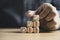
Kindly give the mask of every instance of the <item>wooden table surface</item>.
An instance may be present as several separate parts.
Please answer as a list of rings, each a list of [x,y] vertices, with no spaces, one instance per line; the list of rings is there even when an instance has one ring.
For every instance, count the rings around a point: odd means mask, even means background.
[[[55,31],[47,33],[19,33],[19,29],[0,29],[0,40],[60,40],[60,31],[58,30],[59,31]]]

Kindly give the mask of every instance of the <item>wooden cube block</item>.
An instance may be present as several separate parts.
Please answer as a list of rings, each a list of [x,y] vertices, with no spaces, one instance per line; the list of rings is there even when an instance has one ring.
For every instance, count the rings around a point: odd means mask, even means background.
[[[20,30],[21,33],[26,33],[27,32],[27,28],[25,27],[21,27]]]
[[[33,32],[33,28],[32,27],[28,27],[27,30],[28,33],[32,33]]]
[[[27,27],[32,27],[33,26],[33,22],[31,21],[27,21]]]
[[[35,28],[33,28],[33,32],[35,33],[39,33],[39,27]]]
[[[33,21],[39,21],[39,15],[34,15],[33,17]]]
[[[39,27],[40,26],[40,22],[38,21],[33,21],[33,26],[35,27]]]

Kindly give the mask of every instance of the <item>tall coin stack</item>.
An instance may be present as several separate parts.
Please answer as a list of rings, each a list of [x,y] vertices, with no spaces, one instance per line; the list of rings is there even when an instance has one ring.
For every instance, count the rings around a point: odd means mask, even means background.
[[[35,33],[39,33],[39,28],[40,24],[39,19],[39,15],[34,15],[33,18],[33,32]]]

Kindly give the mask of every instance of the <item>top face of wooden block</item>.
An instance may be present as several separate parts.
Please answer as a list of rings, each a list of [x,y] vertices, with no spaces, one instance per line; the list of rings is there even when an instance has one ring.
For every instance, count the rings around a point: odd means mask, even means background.
[[[34,15],[33,17],[33,21],[39,21],[39,15]]]

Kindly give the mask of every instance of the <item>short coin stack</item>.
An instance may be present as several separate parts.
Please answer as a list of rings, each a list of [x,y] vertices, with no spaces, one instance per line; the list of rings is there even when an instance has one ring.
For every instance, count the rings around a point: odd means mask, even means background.
[[[33,22],[31,21],[27,21],[27,31],[28,33],[32,33],[33,31],[33,27],[32,29],[33,25]]]
[[[27,29],[26,27],[21,27],[20,30],[21,33],[26,33]]]
[[[21,33],[39,33],[39,28],[40,24],[39,19],[39,15],[34,15],[32,19],[34,20],[30,21],[27,21],[27,27],[21,27],[20,30]]]

